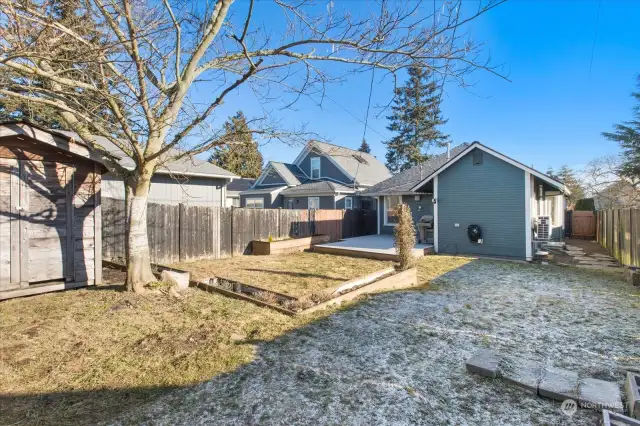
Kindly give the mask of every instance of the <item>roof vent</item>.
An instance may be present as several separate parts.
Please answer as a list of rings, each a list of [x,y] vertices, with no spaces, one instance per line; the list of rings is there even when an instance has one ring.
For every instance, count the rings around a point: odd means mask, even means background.
[[[368,164],[368,162],[360,155],[356,155],[354,154],[353,156],[359,163],[364,164]]]

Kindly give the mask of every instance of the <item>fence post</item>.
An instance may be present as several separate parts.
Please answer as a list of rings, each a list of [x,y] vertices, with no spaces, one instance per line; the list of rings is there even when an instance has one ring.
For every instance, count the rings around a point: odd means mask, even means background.
[[[186,216],[186,205],[182,203],[179,203],[179,210],[178,231],[179,239],[178,247],[179,261],[181,262],[185,261],[186,241],[186,234],[185,236],[186,230],[185,224]]]

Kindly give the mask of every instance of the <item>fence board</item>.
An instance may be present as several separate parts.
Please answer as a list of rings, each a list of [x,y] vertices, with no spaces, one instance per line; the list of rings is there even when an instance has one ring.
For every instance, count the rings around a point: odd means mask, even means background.
[[[298,210],[225,208],[201,206],[173,205],[149,203],[147,211],[150,256],[153,263],[164,264],[208,258],[216,259],[251,253],[251,241],[258,239],[297,237],[304,237],[316,234],[328,234],[332,240],[376,233],[375,213],[356,210]],[[102,241],[103,257],[109,260],[123,260],[125,253],[125,201],[106,198],[103,201]]]
[[[611,255],[624,265],[640,267],[640,209],[630,209],[612,209],[599,211],[597,216],[599,233],[599,241],[600,245],[608,250]]]

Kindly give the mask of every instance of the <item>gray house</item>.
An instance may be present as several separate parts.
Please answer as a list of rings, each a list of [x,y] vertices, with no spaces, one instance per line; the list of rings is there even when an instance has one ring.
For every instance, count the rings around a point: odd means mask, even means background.
[[[311,140],[299,154],[293,163],[269,162],[251,188],[240,193],[241,206],[251,208],[323,209],[349,209],[356,208],[373,209],[377,207],[373,198],[360,195],[363,191],[392,176],[386,166],[370,154],[331,144]]]
[[[450,152],[433,157],[423,163],[379,183],[364,191],[362,195],[374,197],[378,204],[378,234],[392,234],[397,219],[392,213],[393,207],[402,202],[408,204],[416,223],[424,216],[431,216],[433,220],[432,241],[436,252],[452,254],[465,253],[532,260],[535,240],[561,238],[564,233],[564,195],[570,193],[564,184],[546,175],[479,143],[475,142],[454,147]],[[482,235],[476,242],[468,234],[470,224],[478,226]]]
[[[216,207],[225,207],[227,203],[227,185],[235,179],[239,177],[226,170],[208,162],[192,157],[185,157],[176,161],[167,161],[157,170],[152,178],[149,196],[149,202],[166,204],[176,204],[183,203],[193,205],[204,205]],[[110,172],[102,176],[102,196],[107,198],[124,199],[124,184],[121,178]],[[124,168],[131,169],[135,167],[133,160],[109,140],[103,137],[97,137],[98,143],[115,157]],[[57,131],[77,140],[80,140],[76,133],[65,131]],[[176,150],[170,150],[167,156],[173,157],[180,152]]]

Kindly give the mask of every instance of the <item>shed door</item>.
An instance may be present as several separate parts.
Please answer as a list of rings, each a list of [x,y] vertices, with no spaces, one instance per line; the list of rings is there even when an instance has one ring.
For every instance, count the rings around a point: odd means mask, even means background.
[[[32,161],[22,161],[22,182],[27,194],[26,206],[22,206],[27,213],[25,218],[27,223],[22,227],[27,230],[28,239],[21,242],[28,245],[28,279],[29,283],[64,279],[73,280],[74,271],[73,258],[74,251],[73,226],[73,168],[60,163]]]
[[[20,287],[20,264],[19,257],[20,225],[19,214],[17,209],[19,205],[19,168],[17,160],[0,158],[0,291]]]

